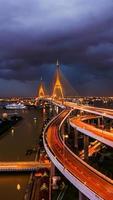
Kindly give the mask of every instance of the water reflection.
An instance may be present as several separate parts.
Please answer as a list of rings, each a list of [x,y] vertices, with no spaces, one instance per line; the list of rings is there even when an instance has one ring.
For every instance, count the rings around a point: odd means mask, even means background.
[[[32,149],[37,146],[38,139],[41,131],[43,119],[43,112],[40,110],[20,110],[18,111],[19,115],[23,117],[23,120],[19,122],[13,127],[0,137],[0,161],[15,161],[34,160],[35,156],[35,151],[33,151],[30,154],[26,155],[26,153],[28,149]],[[16,174],[1,174],[0,177],[0,199],[7,200],[7,199],[18,200],[22,200],[25,193],[26,185],[28,181],[29,175],[30,174],[18,174],[14,173]],[[1,118],[4,111],[1,108],[0,113],[0,118]],[[8,115],[10,114],[11,116],[12,112],[13,111],[7,111]]]
[[[17,190],[20,190],[21,188],[20,184],[17,184]]]

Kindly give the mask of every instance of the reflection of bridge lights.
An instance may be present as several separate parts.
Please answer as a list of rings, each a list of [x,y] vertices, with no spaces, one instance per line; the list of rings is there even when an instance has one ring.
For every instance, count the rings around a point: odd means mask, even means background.
[[[19,191],[21,188],[20,184],[17,184],[17,190]]]
[[[37,118],[35,116],[34,118],[34,123],[38,122],[37,121]]]
[[[11,134],[13,137],[14,133],[14,128],[12,128],[11,130]]]

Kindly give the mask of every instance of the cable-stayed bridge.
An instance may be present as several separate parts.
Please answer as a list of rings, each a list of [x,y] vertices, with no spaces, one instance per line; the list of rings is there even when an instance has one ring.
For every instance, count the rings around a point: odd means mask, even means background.
[[[95,200],[113,200],[113,180],[109,178],[92,167],[87,163],[89,142],[88,136],[92,137],[98,141],[107,145],[113,147],[113,137],[110,131],[101,130],[100,128],[93,127],[89,124],[87,125],[84,121],[87,112],[87,118],[90,119],[92,114],[98,117],[96,118],[105,117],[113,120],[113,110],[111,109],[100,108],[82,105],[78,105],[71,102],[65,101],[64,96],[63,87],[60,78],[59,71],[59,67],[57,63],[57,73],[56,78],[54,83],[53,92],[49,98],[43,97],[43,100],[50,99],[53,104],[55,104],[63,109],[63,111],[50,122],[47,126],[44,132],[43,138],[44,146],[49,157],[54,164],[61,172],[80,192],[79,199],[84,199],[84,194],[88,199]],[[61,132],[61,127],[65,120],[69,118],[70,113],[74,111],[75,109],[83,113],[81,117],[69,120],[68,122],[75,130],[75,136],[76,146],[77,148],[78,135],[80,131],[84,136],[84,161],[77,155],[70,150],[64,142],[60,134]],[[91,151],[96,151],[93,147]]]

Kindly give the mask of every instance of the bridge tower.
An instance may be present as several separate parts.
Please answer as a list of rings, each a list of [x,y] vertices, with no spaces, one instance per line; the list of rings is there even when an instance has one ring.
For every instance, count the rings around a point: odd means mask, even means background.
[[[38,90],[38,98],[41,98],[45,96],[45,92],[44,85],[42,81],[42,77],[41,76],[40,84]]]
[[[57,61],[56,68],[57,66],[56,72],[56,76],[54,85],[53,90],[52,97],[54,98],[58,98],[56,99],[62,98],[63,99],[64,98],[63,89],[60,78],[60,68],[58,60]]]

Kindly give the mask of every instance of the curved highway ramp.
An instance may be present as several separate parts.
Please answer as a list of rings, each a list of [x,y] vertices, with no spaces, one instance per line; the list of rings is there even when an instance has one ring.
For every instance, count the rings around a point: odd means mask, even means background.
[[[74,186],[78,188],[79,192],[80,191],[91,200],[113,200],[113,181],[93,168],[87,164],[77,156],[70,151],[64,144],[59,134],[59,127],[62,121],[69,115],[71,111],[68,109],[66,109],[50,122],[44,132],[43,139],[44,145],[47,152],[51,160],[55,165]]]

